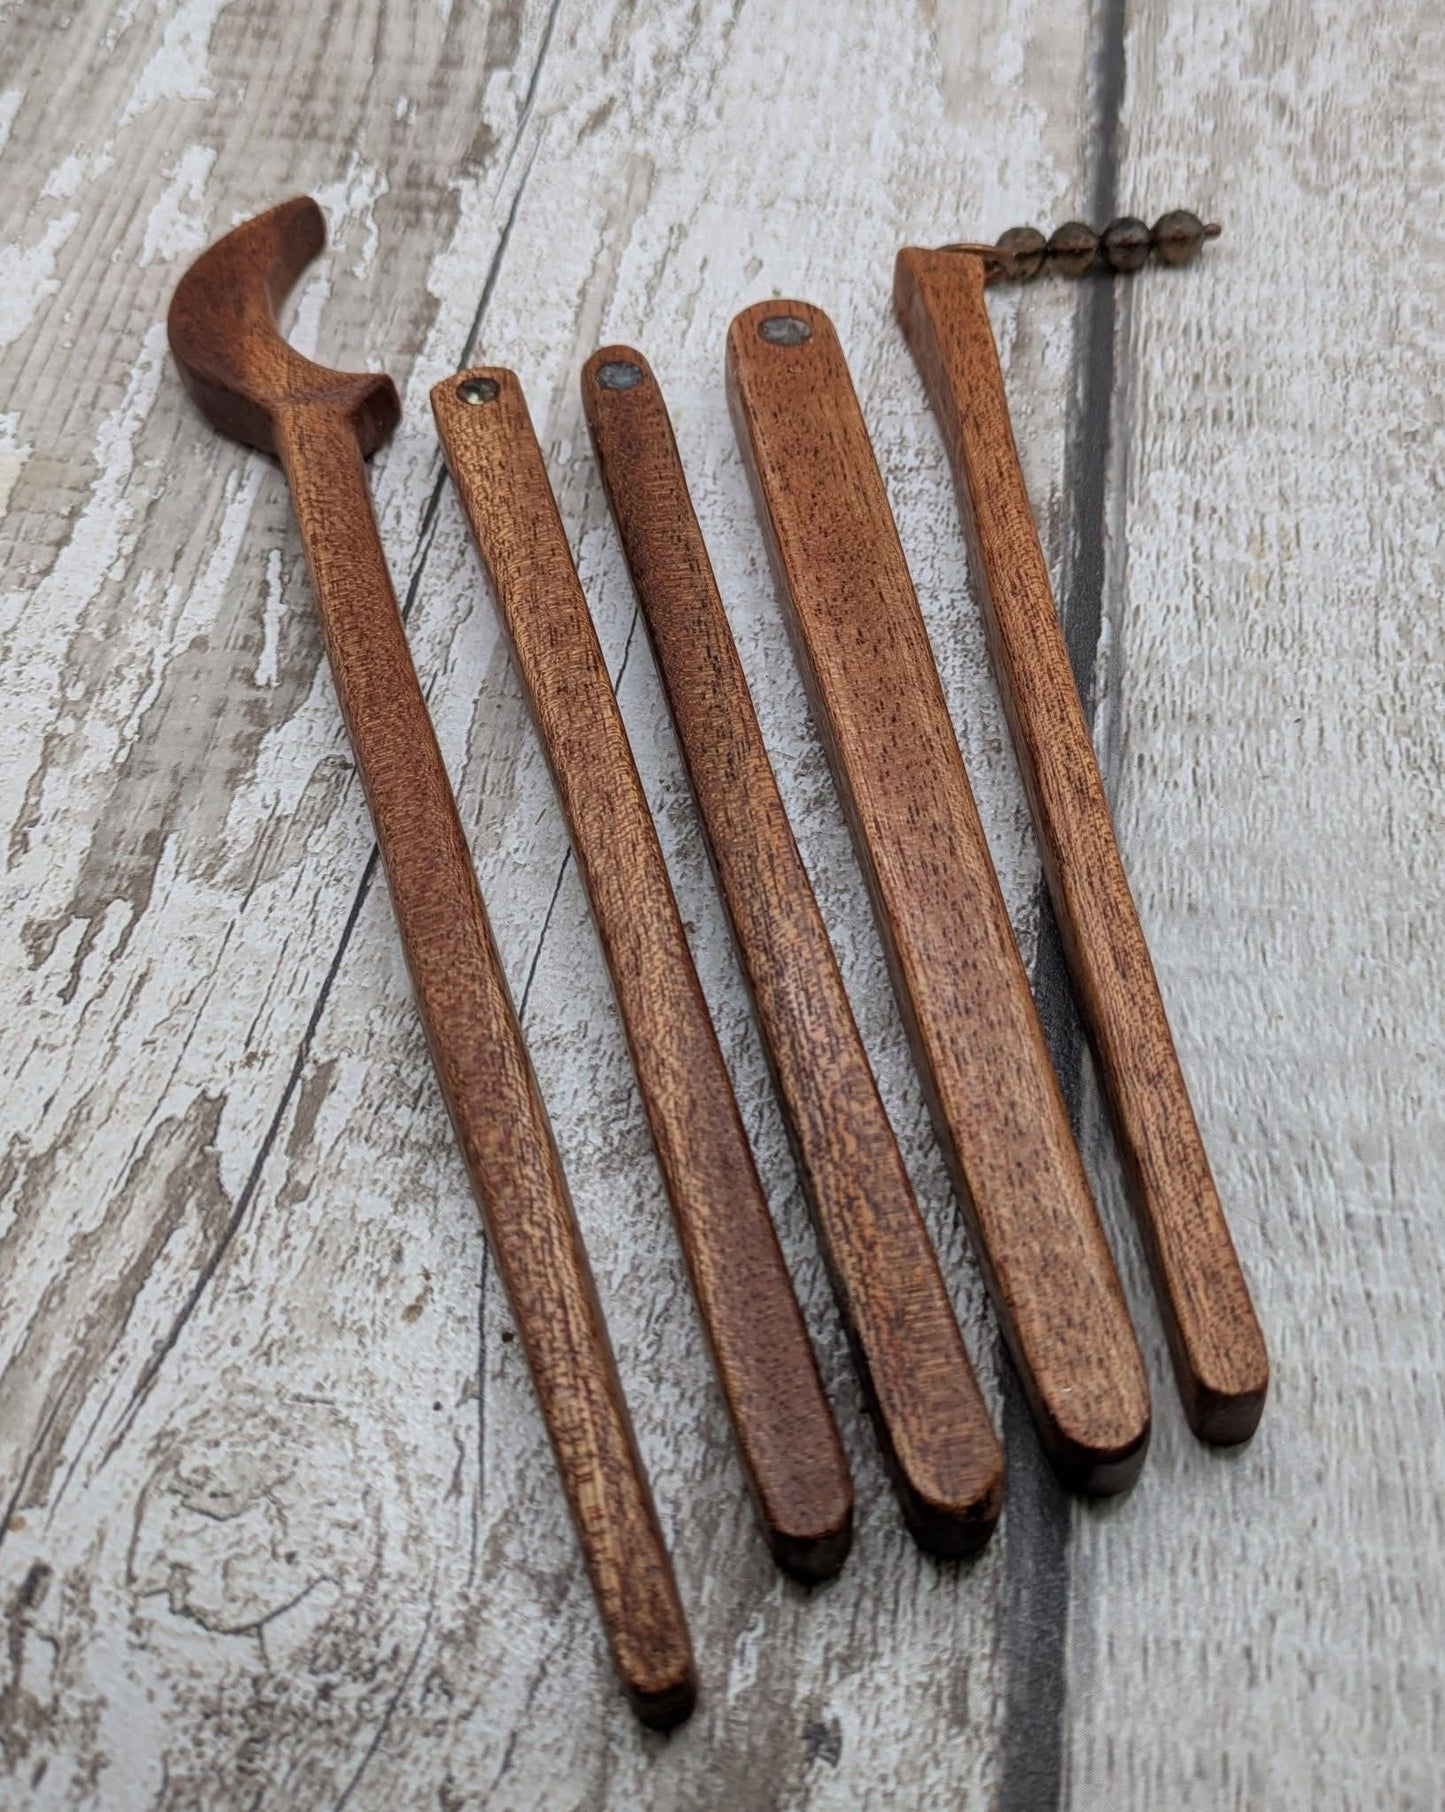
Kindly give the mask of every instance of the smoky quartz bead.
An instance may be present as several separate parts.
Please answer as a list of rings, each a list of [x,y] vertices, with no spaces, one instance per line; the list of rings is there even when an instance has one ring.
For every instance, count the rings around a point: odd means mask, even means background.
[[[1004,276],[1019,281],[1027,282],[1037,276],[1042,266],[1047,244],[1042,233],[1031,227],[1017,227],[1008,230],[997,240],[996,249],[1000,257]]]
[[[1134,217],[1122,217],[1110,223],[1101,236],[1101,248],[1105,259],[1112,269],[1121,273],[1134,273],[1141,269],[1148,260],[1152,243],[1150,230],[1145,222]]]
[[[1058,227],[1047,240],[1047,253],[1052,269],[1062,276],[1073,278],[1081,277],[1093,267],[1099,253],[1099,236],[1085,223],[1072,221]]]
[[[1153,230],[1153,244],[1156,255],[1166,265],[1178,267],[1189,264],[1197,255],[1206,236],[1206,229],[1203,222],[1190,210],[1175,210],[1161,215]]]

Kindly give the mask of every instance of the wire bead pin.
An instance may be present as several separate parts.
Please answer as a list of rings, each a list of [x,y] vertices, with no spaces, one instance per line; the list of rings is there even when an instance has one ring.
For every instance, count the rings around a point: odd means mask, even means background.
[[[1042,849],[1044,866],[1075,990],[1099,1061],[1188,1419],[1200,1439],[1236,1443],[1251,1436],[1262,1412],[1270,1374],[1265,1344],[1214,1184],[1113,829],[1108,801],[1072,672],[1018,456],[985,295],[991,280],[1032,281],[1045,267],[1078,278],[1097,268],[1130,275],[1154,257],[1165,266],[1187,266],[1220,230],[1185,209],[1162,215],[1152,229],[1133,216],[1115,220],[1100,233],[1071,221],[1046,239],[1034,228],[1012,228],[994,244],[902,249],[895,270],[895,308],[946,440],[995,669]]]
[[[1134,274],[1144,267],[1151,255],[1168,267],[1181,268],[1193,262],[1206,240],[1221,236],[1221,224],[1204,222],[1190,210],[1178,209],[1162,214],[1151,229],[1144,220],[1127,215],[1113,220],[1099,233],[1081,221],[1068,221],[1047,237],[1037,228],[1027,226],[1010,228],[993,243],[955,243],[940,249],[977,255],[985,262],[987,281],[1031,282],[1044,272],[1077,279],[1099,269],[1118,274]]]

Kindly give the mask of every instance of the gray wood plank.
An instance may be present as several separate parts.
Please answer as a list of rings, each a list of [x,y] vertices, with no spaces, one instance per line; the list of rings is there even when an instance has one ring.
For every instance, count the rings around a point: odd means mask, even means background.
[[[664,378],[767,735],[987,1388],[999,1399],[994,1337],[925,1124],[844,833],[792,671],[720,396],[721,331],[734,309],[773,291],[804,293],[833,309],[874,428],[1008,896],[1031,948],[1037,870],[974,615],[936,439],[886,306],[894,247],[1061,213],[1081,184],[1086,20],[1078,7],[882,21],[867,6],[317,10],[187,0],[152,12],[18,7],[6,23],[11,180],[0,200],[7,333],[5,615],[6,980],[26,1004],[5,1063],[8,1144],[0,1240],[0,1459],[11,1515],[0,1537],[0,1582],[11,1634],[0,1721],[10,1779],[36,1805],[836,1806],[991,1801],[1008,1676],[1007,1578],[1028,1556],[1007,1534],[967,1573],[923,1562],[904,1537],[861,1418],[574,398],[577,365],[602,337],[637,337]],[[590,1244],[698,1645],[706,1695],[693,1725],[665,1745],[639,1736],[614,1692],[533,1403],[426,1065],[276,473],[206,434],[168,371],[158,324],[179,268],[228,221],[305,186],[324,200],[337,242],[298,302],[296,342],[343,363],[385,363],[403,383],[408,416],[373,483],[411,629]],[[680,1272],[605,981],[544,771],[435,454],[424,389],[470,352],[514,364],[526,381],[715,1009],[860,1480],[859,1545],[841,1581],[809,1597],[778,1580],[757,1541]],[[998,308],[1031,480],[1056,551],[1074,298],[1045,292]]]
[[[1436,1230],[1442,1138],[1442,881],[1439,480],[1443,417],[1437,386],[1445,279],[1439,238],[1421,230],[1421,200],[1438,192],[1441,23],[1434,8],[1304,15],[1266,0],[1194,9],[1144,8],[1130,35],[1123,195],[1136,205],[1208,207],[1227,227],[1197,271],[1139,279],[1121,308],[1109,655],[1101,716],[1127,858],[1221,1186],[1274,1350],[1273,1399],[1254,1445],[1232,1457],[1198,1448],[1161,1390],[1150,1470],[1128,1504],[1076,1513],[1069,1708],[1071,1805],[1146,1808],[1421,1808],[1438,1806],[1444,1738],[1441,1410],[1445,1277]],[[1163,1376],[1162,1347],[1136,1261],[1132,1281]],[[1135,1249],[1116,1201],[1119,1246]]]

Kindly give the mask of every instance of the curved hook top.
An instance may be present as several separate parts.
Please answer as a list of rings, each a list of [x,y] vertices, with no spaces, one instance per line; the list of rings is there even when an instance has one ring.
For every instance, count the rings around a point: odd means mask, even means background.
[[[243,223],[205,250],[180,279],[168,313],[168,341],[188,391],[209,422],[223,434],[268,452],[276,452],[275,424],[287,407],[324,401],[350,415],[364,457],[388,440],[400,418],[400,404],[392,380],[383,373],[344,373],[316,364],[291,348],[278,331],[275,313],[299,275],[325,243],[325,223],[316,201],[299,195]]]

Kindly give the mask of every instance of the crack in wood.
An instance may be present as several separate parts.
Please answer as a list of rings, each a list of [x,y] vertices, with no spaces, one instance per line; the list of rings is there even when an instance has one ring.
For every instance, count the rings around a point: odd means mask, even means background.
[[[1063,1805],[1067,1786],[1066,1759],[1072,1505],[1042,1457],[1018,1383],[1005,1358],[1005,1444],[1011,1457],[1003,1645],[1005,1680],[997,1812],[1046,1812]],[[1069,502],[1061,601],[1065,641],[1088,723],[1092,724],[1104,602],[1107,494],[1114,385],[1114,284],[1107,280],[1081,284],[1077,303],[1071,417],[1064,447]],[[1119,137],[1125,75],[1126,0],[1100,0],[1093,21],[1092,81],[1085,156],[1089,210],[1100,225],[1113,217],[1116,204]],[[1075,1136],[1080,1138],[1084,1040],[1046,882],[1036,884],[1038,936],[1033,973],[1038,1010]]]
[[[242,1190],[218,1240],[214,1244],[163,1339],[143,1367],[116,1428],[103,1452],[96,1471],[103,1470],[119,1449],[168,1355],[172,1352],[247,1215],[263,1175],[265,1166],[303,1075],[317,1029],[379,864],[375,845],[369,855],[340,936],[278,1102],[270,1118]]]
[[[343,1812],[374,1759],[385,1737],[413,1675],[430,1634],[436,1603],[436,1575],[434,1570],[421,1633],[394,1692],[388,1702],[360,1762],[335,1803],[334,1812]]]

